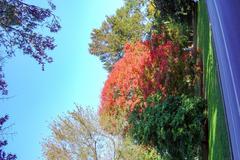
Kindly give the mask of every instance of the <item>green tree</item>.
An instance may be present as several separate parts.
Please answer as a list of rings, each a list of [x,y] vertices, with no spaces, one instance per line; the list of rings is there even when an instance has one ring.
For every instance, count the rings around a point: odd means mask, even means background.
[[[163,160],[156,150],[153,148],[148,146],[142,145],[138,145],[133,143],[133,139],[131,137],[127,136],[123,139],[123,140],[119,146],[118,144],[117,151],[117,156],[115,160]]]
[[[168,159],[173,160],[190,160],[200,157],[203,147],[208,147],[207,114],[207,109],[205,103],[203,99],[199,97],[177,96],[169,96],[163,101],[162,101],[160,92],[148,98],[147,103],[139,104],[129,116],[129,122],[130,126],[129,133],[138,143],[147,145],[154,146],[161,155]]]
[[[143,7],[145,3],[144,0],[126,0],[125,5],[116,11],[115,15],[111,16],[107,16],[105,21],[104,21],[99,29],[94,29],[91,34],[91,42],[89,45],[89,50],[91,54],[98,56],[103,63],[105,68],[109,71],[112,69],[113,64],[117,61],[124,55],[123,50],[124,45],[128,42],[129,43],[133,43],[137,41],[142,39],[146,30],[147,25],[147,21],[143,11]]]
[[[153,2],[156,7],[156,9],[160,11],[160,15],[162,19],[166,19],[169,17],[173,18],[175,20],[178,22],[187,22],[191,25],[193,6],[194,8],[195,2],[194,4],[193,0],[153,0]]]

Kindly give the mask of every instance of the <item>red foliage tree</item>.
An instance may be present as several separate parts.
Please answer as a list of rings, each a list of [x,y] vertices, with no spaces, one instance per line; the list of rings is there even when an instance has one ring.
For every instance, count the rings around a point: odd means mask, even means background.
[[[106,113],[112,116],[118,114],[119,110],[132,110],[136,103],[146,98],[150,95],[160,91],[162,92],[163,96],[167,94],[176,94],[180,86],[184,87],[184,84],[176,85],[183,81],[184,61],[188,61],[186,55],[179,51],[179,47],[171,41],[166,39],[163,35],[154,35],[151,40],[147,40],[142,42],[138,42],[134,44],[126,44],[124,50],[124,57],[117,62],[114,66],[112,72],[110,73],[102,91],[101,98],[101,105],[99,111],[100,115]]]

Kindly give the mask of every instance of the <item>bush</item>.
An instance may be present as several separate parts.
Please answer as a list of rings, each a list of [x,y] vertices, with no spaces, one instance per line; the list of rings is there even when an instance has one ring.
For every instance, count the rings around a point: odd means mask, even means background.
[[[206,106],[205,102],[202,98],[198,97],[191,97],[183,95],[181,96],[169,96],[163,101],[161,101],[161,94],[159,93],[151,96],[147,99],[147,103],[142,103],[137,106],[130,115],[128,119],[129,125],[130,123],[129,133],[139,144],[143,144],[147,145],[154,146],[161,155],[169,159],[193,159],[199,156],[202,142],[205,138],[206,134],[204,128],[207,121],[207,117]]]
[[[132,138],[126,136],[120,145],[118,146],[117,151],[117,158],[114,160],[163,160],[156,150],[154,148],[142,145],[138,145],[134,144]]]
[[[180,51],[178,45],[168,39],[163,35],[153,35],[152,39],[130,45],[130,44],[125,45],[124,53],[125,51],[124,57],[115,64],[111,73],[110,73],[102,91],[101,98],[100,115],[110,116],[113,121],[103,124],[110,124],[110,130],[114,129],[115,124],[114,119],[123,119],[120,117],[126,117],[126,114],[121,114],[131,112],[137,103],[160,90],[165,96],[170,94],[173,95],[177,95],[183,93],[191,93],[193,85],[188,85],[193,82],[185,80],[188,75],[187,71],[190,67],[188,62],[190,54],[186,54]]]

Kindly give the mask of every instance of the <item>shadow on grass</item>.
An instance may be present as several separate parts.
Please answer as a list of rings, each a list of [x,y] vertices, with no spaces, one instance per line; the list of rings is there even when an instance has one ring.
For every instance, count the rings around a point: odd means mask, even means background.
[[[203,54],[204,72],[204,84],[205,96],[208,102],[208,106],[209,128],[209,160],[230,160],[229,144],[228,140],[227,131],[225,120],[223,104],[221,96],[220,88],[217,75],[216,64],[212,42],[211,33],[209,24],[207,11],[205,2],[204,0],[200,0],[198,7],[198,46]]]

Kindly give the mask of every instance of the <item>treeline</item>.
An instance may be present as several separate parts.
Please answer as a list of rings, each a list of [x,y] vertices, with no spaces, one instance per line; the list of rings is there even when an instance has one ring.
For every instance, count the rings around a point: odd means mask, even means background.
[[[202,71],[201,56],[196,47],[196,17],[196,3],[190,0],[125,0],[125,5],[116,11],[115,15],[111,16],[107,16],[101,27],[92,31],[91,36],[92,41],[89,45],[89,50],[91,54],[98,56],[103,63],[104,68],[110,72],[106,81],[101,94],[101,101],[97,115],[91,110],[78,106],[77,110],[68,113],[65,117],[61,117],[51,124],[52,135],[43,142],[43,152],[46,159],[52,160],[61,159],[65,160],[80,159],[92,159],[96,160],[101,159],[105,160],[109,159],[122,160],[180,160],[207,159],[208,153],[207,106],[203,98],[202,85]]]

